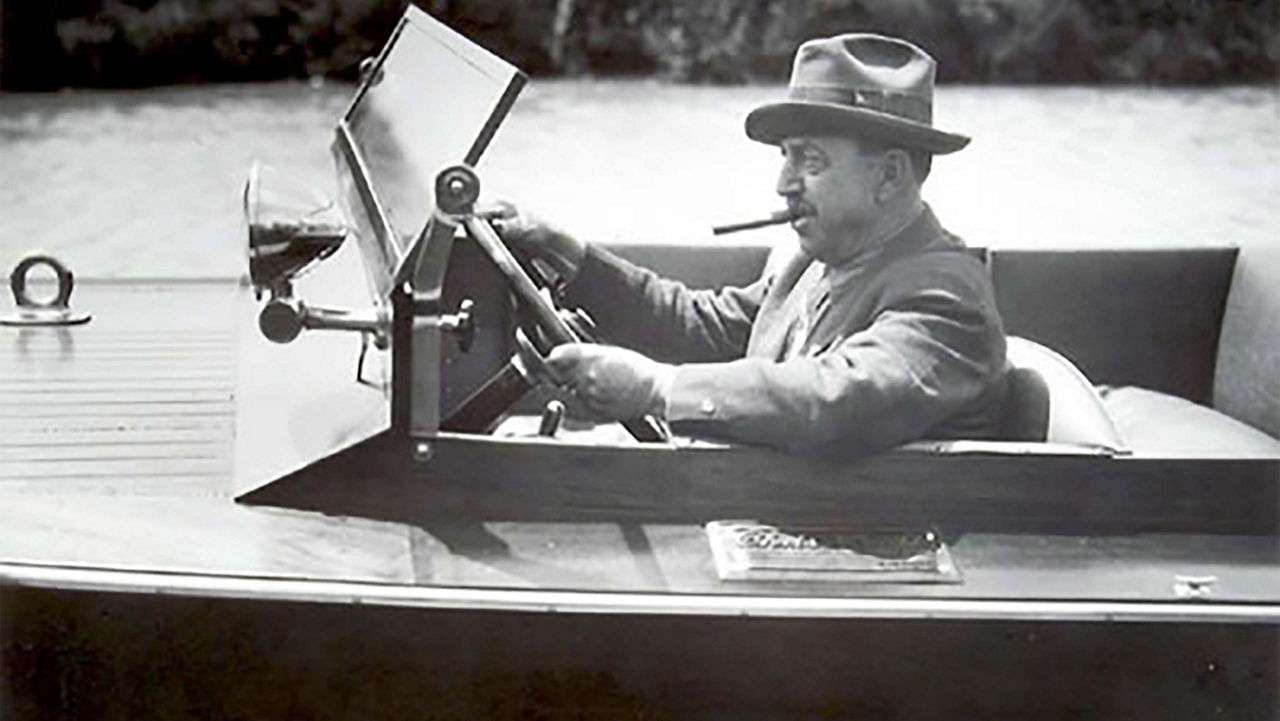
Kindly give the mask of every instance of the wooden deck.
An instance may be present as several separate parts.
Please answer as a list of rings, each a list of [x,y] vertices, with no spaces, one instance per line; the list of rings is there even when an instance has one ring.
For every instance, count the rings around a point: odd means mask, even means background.
[[[6,560],[87,567],[412,582],[409,535],[403,527],[351,519],[329,519],[316,514],[241,508],[233,502],[238,398],[266,408],[292,408],[282,381],[253,384],[237,367],[259,362],[250,355],[259,347],[241,340],[246,320],[252,330],[252,293],[233,280],[202,281],[80,282],[73,305],[94,315],[88,325],[68,327],[0,327],[0,496],[0,552]],[[294,385],[295,396],[323,391]]]
[[[231,472],[234,423],[235,340],[233,312],[234,284],[224,282],[171,285],[83,284],[75,303],[96,316],[84,327],[0,327],[0,454],[0,490],[64,493],[87,489],[119,494],[226,495]],[[192,313],[174,312],[180,306]]]

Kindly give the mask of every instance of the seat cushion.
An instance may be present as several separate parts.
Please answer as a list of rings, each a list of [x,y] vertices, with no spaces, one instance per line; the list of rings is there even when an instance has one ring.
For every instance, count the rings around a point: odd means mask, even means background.
[[[1138,387],[1128,386],[1102,389],[1103,400],[1124,439],[1135,454],[1146,455],[1196,457],[1280,457],[1280,441],[1257,429],[1211,408],[1171,395]]]

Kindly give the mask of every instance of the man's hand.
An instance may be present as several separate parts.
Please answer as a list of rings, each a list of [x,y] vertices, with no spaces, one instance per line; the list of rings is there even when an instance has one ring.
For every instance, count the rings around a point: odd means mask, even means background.
[[[661,416],[665,410],[666,398],[675,366],[656,362],[638,353],[620,347],[591,344],[566,344],[554,348],[546,359],[547,369],[555,382],[570,389],[589,411],[607,420],[628,420],[651,414]]]
[[[568,282],[575,278],[586,253],[586,244],[553,224],[527,212],[520,211],[514,204],[504,201],[500,201],[478,211],[479,216],[488,220],[502,239],[514,247],[549,265],[563,281]]]

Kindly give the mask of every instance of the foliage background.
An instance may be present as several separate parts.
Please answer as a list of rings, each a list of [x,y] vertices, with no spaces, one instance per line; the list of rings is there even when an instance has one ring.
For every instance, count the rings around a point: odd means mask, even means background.
[[[540,75],[657,75],[679,81],[729,83],[785,79],[794,49],[805,38],[856,29],[887,32],[914,40],[936,55],[942,82],[991,83],[1111,83],[1206,84],[1277,81],[1280,64],[1280,0],[749,0],[418,0],[418,5],[528,71]],[[128,86],[326,76],[351,78],[360,59],[377,49],[402,11],[404,0],[0,0],[0,84],[10,89],[53,89],[70,86]]]

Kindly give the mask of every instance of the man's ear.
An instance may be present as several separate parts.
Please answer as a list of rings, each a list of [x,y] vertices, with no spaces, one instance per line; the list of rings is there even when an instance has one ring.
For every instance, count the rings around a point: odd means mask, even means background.
[[[879,181],[876,191],[876,199],[880,202],[884,202],[896,196],[912,180],[912,173],[910,160],[906,151],[899,149],[889,149],[882,157],[880,166]]]

